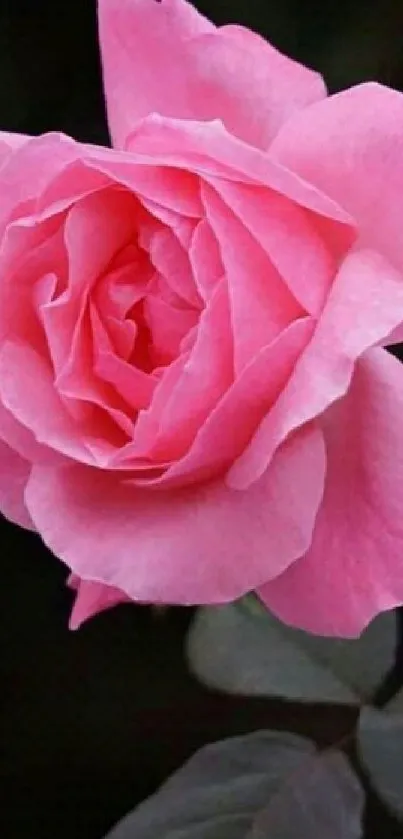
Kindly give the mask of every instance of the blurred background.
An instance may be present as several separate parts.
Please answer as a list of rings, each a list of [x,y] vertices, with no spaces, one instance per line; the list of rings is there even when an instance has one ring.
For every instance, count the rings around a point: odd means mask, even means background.
[[[320,744],[336,741],[354,723],[354,711],[340,708],[305,708],[277,702],[220,697],[202,690],[188,674],[183,656],[183,638],[191,616],[187,610],[172,610],[158,619],[148,608],[121,607],[94,620],[77,633],[69,633],[67,626],[71,597],[64,585],[66,571],[35,538],[0,520],[2,582],[0,592],[0,787],[4,796],[0,834],[5,839],[100,839],[116,820],[151,791],[193,751],[207,741],[263,727],[288,728],[314,737]],[[0,0],[0,129],[37,134],[52,129],[61,130],[81,140],[108,143],[96,37],[95,0]],[[212,0],[199,0],[197,6],[217,23],[238,22],[255,29],[286,53],[322,72],[332,92],[371,78],[403,89],[403,3],[392,0]],[[366,815],[366,835],[375,839],[398,837],[402,833],[372,801]]]

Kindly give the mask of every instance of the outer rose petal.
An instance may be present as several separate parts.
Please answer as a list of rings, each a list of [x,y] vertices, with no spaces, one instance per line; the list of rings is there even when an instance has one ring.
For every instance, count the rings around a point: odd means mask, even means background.
[[[85,148],[62,134],[50,133],[38,137],[30,138],[24,143],[19,141],[20,135],[16,135],[18,140],[12,145],[12,153],[6,158],[1,170],[0,231],[18,207],[39,196],[44,192],[52,181],[71,163],[82,157]]]
[[[305,313],[288,289],[266,252],[213,189],[206,184],[201,184],[201,193],[207,218],[216,236],[227,280],[234,346],[234,367],[236,377],[261,349],[277,337],[287,326]]]
[[[374,83],[368,83],[350,89],[316,104],[297,114],[282,128],[271,149],[271,153],[286,166],[299,174],[335,200],[356,220],[364,243],[384,254],[399,268],[403,269],[403,245],[402,226],[403,204],[403,94]]]
[[[24,497],[25,488],[31,469],[31,464],[10,448],[7,444],[0,440],[0,510],[7,519],[25,528],[31,529],[35,529],[25,504]]]
[[[21,425],[34,434],[36,442],[54,449],[57,453],[93,464],[96,460],[95,455],[91,453],[90,442],[83,440],[83,436],[65,407],[54,385],[52,370],[46,360],[35,350],[26,343],[4,342],[0,350],[0,397],[4,406],[17,422],[17,427]]]
[[[134,600],[185,604],[229,601],[274,577],[305,551],[310,543],[315,518],[322,495],[325,467],[322,433],[311,424],[292,437],[278,452],[265,476],[246,493],[229,490],[222,481],[170,492],[137,489],[119,484],[108,474],[76,466],[59,470],[34,467],[27,491],[27,504],[36,526],[47,545],[80,577],[116,587]]]
[[[118,604],[128,600],[118,589],[99,583],[80,579],[74,575],[71,575],[68,581],[69,587],[76,591],[76,595],[69,622],[69,627],[74,630],[79,628],[86,620],[99,613],[109,609]]]
[[[283,56],[256,34],[240,27],[232,26],[217,29],[184,0],[99,0],[99,25],[105,87],[111,131],[115,146],[123,147],[137,120],[154,112],[177,118],[202,120],[221,119],[229,130],[253,145],[266,148],[280,126],[294,110],[323,97],[326,92],[321,78],[315,73]]]
[[[301,558],[280,577],[262,588],[259,593],[267,605],[283,620],[306,630],[322,634],[355,637],[376,614],[403,603],[403,482],[403,444],[402,427],[403,399],[403,369],[400,363],[381,349],[372,349],[359,363],[349,394],[327,412],[324,418],[324,428],[328,459],[325,495],[318,516],[312,544],[306,555]]]

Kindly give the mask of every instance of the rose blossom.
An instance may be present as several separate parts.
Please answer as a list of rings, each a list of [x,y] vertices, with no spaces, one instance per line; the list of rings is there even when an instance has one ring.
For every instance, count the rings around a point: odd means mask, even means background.
[[[77,596],[71,624],[121,600],[182,604],[226,602],[255,589],[272,611],[291,624],[325,634],[356,635],[375,614],[403,601],[403,370],[384,347],[398,339],[403,316],[403,95],[378,85],[365,84],[328,98],[320,76],[282,56],[256,34],[235,25],[216,28],[182,0],[99,0],[99,18],[104,77],[113,150],[80,144],[58,133],[35,138],[1,134],[0,253],[0,382],[1,508],[10,519],[38,531],[48,547],[70,567]]]

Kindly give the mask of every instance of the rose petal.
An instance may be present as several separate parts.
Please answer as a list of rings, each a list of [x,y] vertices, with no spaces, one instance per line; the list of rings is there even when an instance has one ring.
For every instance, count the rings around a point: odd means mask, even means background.
[[[145,165],[141,159],[136,160],[128,153],[88,146],[82,147],[86,165],[93,168],[99,173],[115,179],[135,194],[143,207],[151,212],[154,206],[156,218],[160,216],[159,207],[166,211],[184,215],[193,218],[199,218],[202,211],[198,188],[198,182],[191,170],[187,172],[187,167],[179,169],[167,166],[159,166],[158,161],[154,161],[155,165]]]
[[[81,420],[87,416],[93,424],[93,433],[98,433],[100,437],[107,418],[111,418],[111,423],[107,423],[106,427],[110,433],[108,437],[108,442],[118,445],[126,442],[131,438],[133,430],[133,419],[123,410],[124,406],[113,387],[96,377],[94,367],[93,336],[91,325],[91,320],[87,305],[84,305],[77,320],[72,338],[72,344],[71,351],[55,381],[55,388],[61,395],[68,410],[77,418]],[[95,421],[99,413],[105,413],[102,426]],[[94,412],[94,406],[101,410]]]
[[[42,329],[38,320],[38,308],[41,304],[41,296],[45,287],[39,288],[40,284],[49,285],[43,277],[56,268],[63,277],[63,255],[61,247],[60,222],[55,219],[30,228],[11,225],[4,235],[0,249],[0,337],[2,341],[14,337],[25,338],[36,347],[47,354],[47,348]]]
[[[196,285],[200,295],[205,302],[209,300],[218,282],[222,279],[224,272],[220,251],[216,238],[207,219],[205,218],[199,221],[193,232],[188,251],[193,274]]]
[[[5,132],[0,132],[0,167],[4,165],[12,153],[16,151],[30,139],[27,135]]]
[[[88,619],[123,602],[127,602],[127,597],[119,590],[106,585],[88,580],[79,579],[71,575],[68,585],[76,591],[76,595],[69,622],[69,628],[73,630],[77,629]]]
[[[184,366],[182,374],[172,391],[161,414],[158,432],[153,449],[153,457],[158,451],[165,460],[178,456],[185,450],[200,427],[219,399],[233,382],[233,346],[230,325],[228,298],[226,283],[221,283],[200,317],[195,343]]]
[[[345,398],[330,408],[323,418],[328,464],[324,499],[319,511],[312,543],[306,555],[302,557],[279,578],[260,589],[260,595],[269,607],[283,620],[306,630],[322,634],[345,636],[357,636],[377,613],[394,607],[403,603],[403,529],[401,512],[403,505],[403,441],[401,423],[403,408],[403,366],[381,349],[373,349],[358,363],[350,391]]]
[[[194,93],[193,118],[209,119],[220,118],[229,132],[246,142],[261,149],[267,149],[280,128],[294,112],[326,96],[326,89],[322,78],[314,72],[283,55],[257,34],[240,26],[226,26],[211,34],[207,34],[192,41],[189,45],[191,52],[191,68],[194,78]]]
[[[77,466],[60,470],[34,467],[27,490],[27,505],[34,522],[46,543],[78,576],[116,587],[132,599],[153,602],[194,603],[232,600],[276,575],[305,551],[310,541],[318,505],[322,496],[325,465],[322,435],[314,426],[307,426],[289,440],[279,451],[266,475],[247,492],[231,491],[221,481],[175,492],[149,492],[112,483],[110,474]]]
[[[230,470],[227,480],[232,487],[245,488],[263,474],[276,448],[291,431],[322,413],[329,405],[345,393],[350,383],[357,358],[387,335],[403,317],[403,286],[401,275],[379,254],[365,250],[358,250],[350,254],[343,263],[333,285],[313,338],[297,364],[288,384],[270,413],[263,421],[249,446]]]
[[[133,420],[136,410],[147,408],[149,405],[158,380],[155,376],[144,372],[117,355],[114,351],[107,333],[95,307],[91,304],[90,311],[91,323],[93,335],[93,371],[97,377],[112,385],[118,394],[123,398],[127,405],[133,408]]]
[[[31,211],[35,209],[35,201],[49,185],[53,179],[65,169],[70,163],[78,158],[82,147],[71,139],[61,134],[51,133],[33,138],[28,138],[27,142],[18,145],[15,151],[6,159],[1,171],[2,187],[2,192],[0,212],[0,230],[9,221],[12,214],[15,218],[17,214],[17,208],[21,211],[29,205]]]
[[[164,374],[149,409],[140,414],[134,431],[133,443],[117,459],[124,462],[130,457],[150,458],[155,462],[165,462],[180,456],[186,451],[203,422],[233,381],[233,352],[226,285],[221,283],[200,318],[195,344],[187,357],[178,359]]]
[[[191,329],[195,327],[199,321],[198,312],[191,308],[177,308],[170,305],[161,298],[155,295],[149,294],[144,302],[144,314],[152,335],[153,345],[153,351],[159,359],[161,365],[169,363],[180,354],[182,342]]]
[[[201,301],[194,281],[188,256],[174,233],[167,227],[156,231],[151,237],[149,245],[149,254],[153,265],[171,287],[176,294],[190,306],[200,309]]]
[[[164,370],[162,375],[158,376],[157,381],[150,404],[140,411],[137,418],[134,433],[134,441],[129,443],[114,455],[109,464],[111,468],[135,468],[139,459],[143,469],[143,459],[149,457],[159,431],[161,416],[171,395],[182,376],[184,368],[189,357],[189,352],[184,352]]]
[[[246,446],[261,420],[270,409],[284,387],[295,366],[296,361],[312,336],[314,328],[313,318],[302,318],[293,323],[286,329],[268,346],[264,348],[242,372],[215,407],[201,426],[188,452],[165,471],[161,476],[147,482],[168,487],[181,486],[186,483],[209,479],[223,473]]]
[[[138,120],[152,112],[183,119],[211,120],[218,117],[227,125],[228,129],[247,141],[265,148],[281,124],[293,111],[325,95],[325,88],[319,76],[281,55],[260,37],[240,27],[226,27],[218,30],[183,0],[163,0],[159,3],[148,0],[99,0],[100,37],[109,120],[114,143],[118,147],[124,147],[126,138]]]
[[[45,188],[41,190],[35,202],[35,209],[34,218],[44,219],[68,209],[74,204],[84,198],[96,192],[102,192],[106,187],[114,185],[106,174],[86,165],[84,159],[86,155],[86,147],[77,143],[75,147],[75,157],[51,178]]]
[[[340,261],[352,244],[352,231],[345,225],[309,211],[279,194],[267,189],[245,184],[235,184],[225,178],[215,182],[215,187],[220,196],[267,254],[295,298],[305,310],[312,314],[319,315]]]
[[[277,159],[338,202],[358,223],[362,243],[386,255],[399,269],[403,269],[403,241],[401,233],[401,222],[403,210],[403,94],[374,83],[365,83],[331,97],[295,115],[279,134],[271,150]]]
[[[64,235],[69,263],[69,283],[72,288],[88,288],[109,265],[111,260],[135,235],[135,223],[137,203],[130,191],[113,188],[108,188],[83,198],[70,209],[65,222]]]
[[[24,493],[31,469],[31,464],[0,439],[0,510],[7,519],[25,528],[35,530],[35,527],[26,507],[24,499]]]
[[[134,230],[135,199],[129,193],[111,189],[107,189],[85,197],[74,205],[68,214],[63,228],[68,270],[67,286],[64,292],[55,299],[42,306],[41,314],[55,370],[60,374],[69,357],[75,329],[83,307],[83,300],[99,276],[107,267],[115,253],[127,243]]]
[[[0,439],[20,455],[22,459],[31,463],[38,462],[60,466],[66,462],[64,456],[42,444],[38,443],[33,434],[30,430],[17,420],[15,416],[9,411],[5,407],[0,400]]]
[[[55,389],[51,369],[44,359],[30,346],[10,341],[4,343],[0,350],[0,397],[4,406],[16,419],[21,424],[31,431],[38,442],[49,446],[58,452],[83,462],[93,463],[95,458],[83,441],[79,428],[68,413]]]
[[[153,111],[165,113],[168,108],[171,115],[186,116],[183,70],[185,45],[187,40],[200,33],[214,31],[214,26],[196,12],[191,5],[181,0],[169,0],[159,4],[151,0],[98,0],[99,32],[105,89],[110,129],[115,147],[123,147],[127,136],[139,118]]]
[[[113,322],[116,327],[130,326],[136,331],[135,323],[125,318],[134,305],[144,298],[154,272],[149,263],[148,257],[136,242],[122,249],[107,271],[99,277],[93,289],[92,297],[105,324],[109,325]],[[131,340],[129,348],[122,349],[122,355],[128,357],[133,349],[133,340]],[[126,339],[123,339],[123,344],[126,348]],[[122,256],[122,264],[118,258]]]
[[[94,166],[108,174],[118,171],[120,178],[129,178],[129,173],[135,161],[148,166],[168,166],[193,171],[205,178],[223,177],[236,182],[241,181],[269,187],[305,207],[328,218],[334,219],[351,228],[352,218],[333,200],[283,166],[273,157],[247,145],[228,133],[220,121],[206,123],[169,119],[154,114],[141,122],[132,133],[127,144],[130,153],[94,149]]]
[[[235,371],[237,375],[263,347],[268,345],[289,324],[304,313],[300,306],[290,292],[265,252],[214,190],[204,183],[201,192],[205,206],[207,218],[217,238],[227,281],[234,341],[234,351]]]

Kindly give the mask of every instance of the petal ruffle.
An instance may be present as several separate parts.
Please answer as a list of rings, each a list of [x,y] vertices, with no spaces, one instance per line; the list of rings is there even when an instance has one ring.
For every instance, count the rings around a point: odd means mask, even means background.
[[[85,621],[99,613],[107,610],[120,603],[124,602],[128,599],[118,590],[100,583],[81,579],[71,574],[68,583],[69,587],[75,591],[75,598],[70,617],[69,624],[70,629],[78,629]]]

